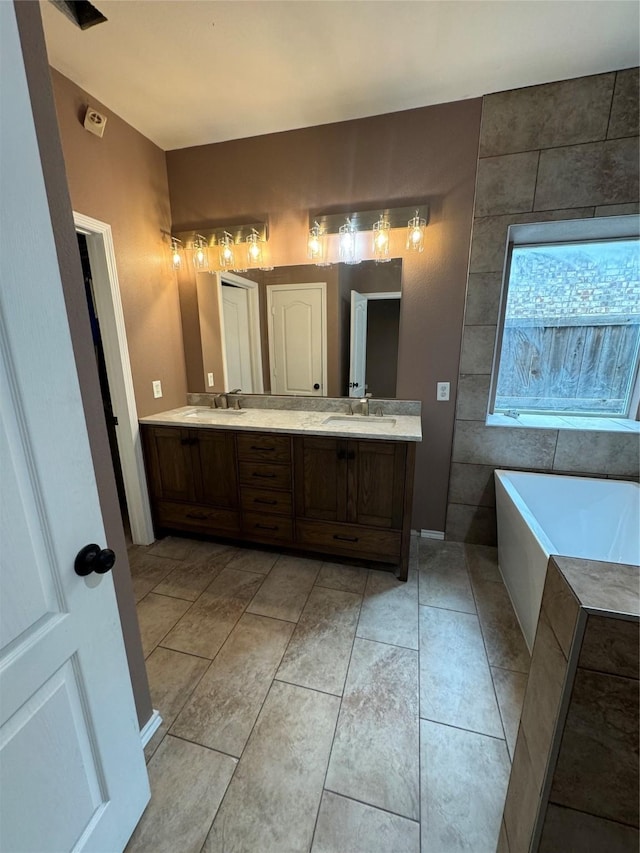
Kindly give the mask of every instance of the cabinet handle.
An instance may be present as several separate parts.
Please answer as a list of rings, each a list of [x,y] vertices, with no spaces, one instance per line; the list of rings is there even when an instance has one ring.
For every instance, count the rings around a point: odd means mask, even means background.
[[[333,538],[336,540],[352,542],[356,542],[360,539],[357,537],[341,536],[343,535],[334,534]]]
[[[355,451],[349,451],[347,454],[347,458],[348,460],[352,460],[355,459]]]
[[[343,460],[347,458],[347,452],[343,450],[339,450],[337,453],[337,459],[339,460]]]
[[[254,498],[254,503],[261,504],[272,505],[276,505],[277,501],[275,500],[263,499],[258,498]]]
[[[198,438],[196,437],[191,437],[187,438],[182,438],[180,443],[182,444],[180,445],[188,445],[192,446],[198,443]]]
[[[202,513],[186,513],[186,517],[188,518],[200,520],[205,520],[209,517],[208,514]]]
[[[253,525],[258,529],[269,530],[274,531],[278,529],[278,527],[274,525],[265,525],[257,523],[257,524]]]
[[[256,451],[272,452],[275,451],[275,447],[267,447],[251,446],[250,449]]]
[[[252,472],[252,476],[257,478],[270,479],[275,478],[277,474],[273,473],[266,473]]]

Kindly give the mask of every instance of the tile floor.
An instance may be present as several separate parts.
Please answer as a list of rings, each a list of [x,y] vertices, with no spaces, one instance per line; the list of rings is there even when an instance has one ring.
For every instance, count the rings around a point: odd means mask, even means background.
[[[496,566],[496,549],[414,538],[409,579],[404,585],[389,572],[169,536],[147,548],[131,547],[130,560],[153,703],[164,718],[146,750],[153,797],[126,851],[162,853],[424,853],[495,852],[530,658]]]

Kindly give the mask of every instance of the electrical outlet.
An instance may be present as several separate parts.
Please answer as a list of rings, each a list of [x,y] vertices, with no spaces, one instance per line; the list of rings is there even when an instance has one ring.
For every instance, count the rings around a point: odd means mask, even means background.
[[[450,398],[450,382],[437,382],[437,401],[448,401]]]
[[[214,374],[210,371],[207,375],[208,386],[210,387],[214,387]]]
[[[153,393],[154,398],[160,398],[163,396],[162,393],[161,381],[159,380],[152,381]]]

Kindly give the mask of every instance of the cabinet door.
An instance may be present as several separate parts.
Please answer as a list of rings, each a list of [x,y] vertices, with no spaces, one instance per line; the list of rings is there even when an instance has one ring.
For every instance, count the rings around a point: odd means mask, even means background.
[[[406,445],[402,443],[364,440],[360,441],[349,441],[348,452],[348,496],[347,519],[350,523],[400,530],[402,527],[403,517],[406,455]]]
[[[196,498],[199,503],[220,507],[235,508],[239,505],[236,465],[235,435],[232,431],[201,429],[189,431],[196,485]]]
[[[153,497],[157,500],[191,501],[195,499],[195,492],[190,449],[189,430],[178,427],[159,427],[143,427],[143,437],[148,464],[149,486]]]
[[[295,438],[295,490],[296,516],[302,518],[336,521],[346,521],[347,499],[346,464],[347,442],[343,439],[300,436]]]

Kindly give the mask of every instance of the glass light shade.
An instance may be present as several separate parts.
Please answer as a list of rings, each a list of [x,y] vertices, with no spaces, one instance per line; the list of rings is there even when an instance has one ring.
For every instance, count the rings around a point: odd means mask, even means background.
[[[355,264],[359,262],[356,252],[356,243],[357,229],[349,219],[347,222],[339,228],[339,252],[341,260],[349,264]]]
[[[233,239],[229,233],[225,232],[219,243],[219,263],[221,268],[229,269],[235,266],[235,255],[233,247],[234,246]]]
[[[246,239],[247,249],[247,262],[250,267],[260,266],[263,260],[263,255],[261,242],[257,232],[253,231]]]
[[[329,266],[326,256],[327,244],[326,235],[317,221],[309,231],[307,250],[307,255],[310,260],[314,261],[317,266]]]
[[[390,250],[390,221],[382,214],[381,217],[373,226],[373,244],[372,248],[374,257],[377,262],[386,262],[390,260],[389,254]]]
[[[180,241],[176,238],[171,238],[171,254],[173,270],[177,270],[181,269],[182,263],[182,250],[180,245]]]
[[[416,215],[408,221],[407,231],[406,250],[419,253],[424,252],[424,235],[426,224],[426,220],[420,216],[417,210]]]
[[[193,267],[197,270],[207,270],[209,266],[208,246],[204,238],[199,235],[194,241],[192,256]]]

